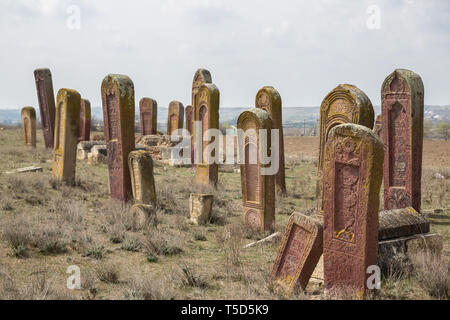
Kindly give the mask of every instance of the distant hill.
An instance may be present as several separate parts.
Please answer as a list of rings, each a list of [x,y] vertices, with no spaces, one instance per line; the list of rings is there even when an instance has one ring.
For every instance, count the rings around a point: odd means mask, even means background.
[[[283,123],[285,127],[302,127],[304,122],[307,124],[311,124],[317,121],[320,118],[319,107],[285,107],[283,110]],[[427,105],[425,108],[425,117],[434,121],[450,121],[450,106],[433,106]],[[250,108],[220,108],[220,121],[223,123],[228,123],[231,125],[236,125],[239,114]],[[0,123],[10,125],[19,124],[21,120],[20,110],[14,109],[0,109]],[[158,123],[163,124],[167,123],[168,108],[158,108]],[[102,120],[103,118],[102,107],[92,107],[92,117],[98,120]],[[374,106],[376,115],[380,113],[380,106]],[[38,120],[40,115],[36,109]],[[137,118],[139,116],[137,112],[136,114]]]

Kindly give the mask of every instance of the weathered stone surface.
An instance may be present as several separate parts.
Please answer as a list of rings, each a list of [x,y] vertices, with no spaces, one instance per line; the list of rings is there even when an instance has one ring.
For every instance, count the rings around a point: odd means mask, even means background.
[[[24,144],[27,146],[31,147],[36,148],[36,113],[34,108],[32,107],[24,107],[21,111],[22,123],[22,127],[24,138]]]
[[[211,216],[212,210],[212,206],[214,198],[213,195],[203,194],[190,194],[189,206],[190,214],[190,221],[194,224],[199,225],[203,225],[209,223]]]
[[[135,121],[135,110],[134,87],[132,80],[127,76],[110,74],[103,79],[102,86],[102,97],[104,124],[104,129],[107,146],[108,160],[109,180],[112,199],[127,201],[132,199],[132,191],[130,174],[128,166],[128,154],[135,149],[134,127]]]
[[[212,83],[212,79],[211,75],[209,71],[205,69],[198,69],[195,74],[194,77],[192,87],[192,105],[194,109],[194,113],[195,112],[195,108],[196,96],[200,88],[203,84]]]
[[[284,140],[282,118],[282,102],[281,97],[277,90],[270,86],[266,86],[259,90],[256,96],[255,101],[255,107],[262,109],[268,112],[272,120],[273,129],[279,129],[279,170],[275,178],[276,182],[276,190],[278,193],[285,194],[286,192],[285,171],[284,148]]]
[[[382,114],[381,114],[377,116],[375,123],[374,131],[378,136],[381,140],[382,141],[383,141],[382,130],[383,129]]]
[[[374,124],[374,112],[372,104],[369,98],[357,87],[352,85],[344,84],[337,87],[328,94],[324,99],[320,108],[320,138],[317,181],[316,194],[316,215],[323,216],[323,173],[325,148],[329,135],[330,130],[337,125],[345,123],[352,123],[362,125],[372,129]]]
[[[55,120],[55,136],[53,157],[52,170],[52,175],[54,179],[71,183],[73,182],[75,178],[78,135],[80,115],[80,95],[77,91],[69,89],[59,89],[57,96],[57,106]]]
[[[168,125],[167,134],[170,135],[177,134],[175,130],[182,129],[183,129],[184,119],[184,107],[182,103],[177,101],[172,101],[169,106],[168,117]]]
[[[430,229],[430,223],[425,216],[419,213],[412,207],[389,210],[379,212],[379,240],[391,239],[419,234],[429,233]]]
[[[216,186],[218,179],[218,164],[215,162],[211,164],[207,164],[207,155],[205,154],[205,150],[210,143],[206,138],[206,131],[210,129],[219,129],[219,108],[220,94],[218,88],[213,84],[203,84],[199,89],[196,95],[195,110],[195,121],[201,122],[201,128],[198,133],[194,131],[194,145],[197,155],[194,155],[196,159],[196,171],[195,182],[201,185],[209,185]],[[201,146],[197,145],[197,140],[202,142]],[[201,140],[196,138],[197,134],[201,136]]]
[[[12,171],[6,171],[5,174],[15,174],[20,173],[37,172],[41,172],[43,171],[42,167],[34,166],[28,166],[30,167],[26,167],[15,169]]]
[[[133,230],[139,230],[144,229],[149,226],[156,227],[157,225],[157,218],[156,211],[153,205],[139,204],[135,204],[130,209],[132,217],[132,226]]]
[[[141,99],[139,104],[140,108],[140,115],[141,135],[157,135],[157,104],[156,100],[149,98],[145,97]]]
[[[324,264],[325,290],[331,292],[335,290],[349,290],[354,293],[356,297],[364,297],[366,290],[367,268],[377,263],[379,193],[381,185],[383,157],[383,145],[380,139],[373,133],[372,129],[360,125],[350,124],[341,124],[330,130],[324,160]]]
[[[134,151],[130,152],[129,157],[129,165],[131,180],[133,195],[134,199],[137,203],[146,204],[156,204],[156,194],[154,177],[153,172],[153,161],[150,153],[142,150],[140,151]]]
[[[271,273],[271,279],[274,286],[274,290],[288,296],[298,291],[305,289],[314,270],[322,254],[323,248],[323,229],[321,221],[299,213],[293,213],[290,218],[284,233],[282,242],[278,250],[278,254]]]
[[[105,141],[80,141],[77,146],[77,160],[84,160],[88,158],[88,154],[90,153],[92,148],[97,145],[104,145],[106,149],[106,146]]]
[[[52,149],[54,145],[55,115],[56,111],[54,94],[52,82],[52,78],[51,73],[49,69],[36,69],[34,72],[35,81],[36,83],[37,93],[40,111],[42,128],[43,128],[44,140],[46,148]]]
[[[144,135],[146,136],[142,136],[139,140],[138,143],[146,146],[157,146],[161,144],[164,141],[165,137],[160,135]]]
[[[241,165],[240,164],[244,222],[249,227],[263,232],[274,230],[275,218],[275,175],[263,175],[261,172],[262,169],[271,165],[261,163],[260,138],[260,130],[267,130],[267,137],[271,136],[272,121],[268,112],[256,108],[244,112],[239,116],[237,124],[238,129],[241,129],[245,136],[238,139],[239,143],[239,152],[244,156]],[[266,150],[270,150],[271,146],[271,138],[265,140],[265,146]]]
[[[420,76],[409,70],[397,69],[385,79],[381,91],[383,123],[383,141],[386,149],[384,163],[384,206],[386,210],[399,208],[412,207],[419,212],[421,208],[421,184],[423,140],[424,96],[424,87]]]
[[[94,145],[91,149],[91,151],[88,155],[88,164],[93,165],[104,164],[108,164],[107,152],[107,148],[106,145]]]
[[[79,133],[78,138],[78,142],[83,141],[90,141],[91,118],[91,108],[90,101],[86,99],[81,99],[80,112]]]
[[[382,273],[386,275],[396,271],[403,270],[411,266],[411,255],[412,255],[422,252],[434,253],[432,254],[440,255],[443,248],[443,239],[441,235],[433,233],[427,233],[423,234],[419,234],[403,237],[387,240],[380,241],[378,247],[378,265],[381,269]]]
[[[190,134],[191,135],[193,134],[194,118],[194,110],[192,106],[188,105],[185,109],[185,128]]]

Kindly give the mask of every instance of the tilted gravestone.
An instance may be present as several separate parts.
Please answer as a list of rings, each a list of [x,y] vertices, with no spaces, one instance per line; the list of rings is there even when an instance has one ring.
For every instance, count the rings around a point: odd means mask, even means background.
[[[278,193],[285,194],[286,192],[285,171],[284,148],[284,137],[283,133],[282,112],[282,102],[281,97],[277,90],[272,87],[266,86],[259,90],[256,96],[255,103],[255,107],[262,109],[268,112],[272,120],[273,129],[279,129],[279,170],[275,178],[276,180],[276,188]]]
[[[243,136],[239,138],[239,151],[242,161],[240,165],[244,221],[247,226],[253,229],[261,231],[273,231],[275,222],[275,175],[263,175],[262,169],[271,165],[263,163],[261,159],[262,152],[268,152],[271,148],[271,135],[272,121],[268,112],[257,108],[241,113],[238,119],[237,126],[241,131]],[[260,130],[266,130],[267,134],[265,141],[261,141]],[[264,146],[265,150],[261,150],[261,146],[265,142]]]
[[[53,88],[52,81],[52,77],[51,73],[49,69],[35,69],[34,74],[36,85],[41,119],[40,117],[44,138],[45,146],[49,149],[53,148],[54,144],[55,116],[56,111],[55,108],[55,101]]]
[[[86,99],[81,99],[80,112],[79,133],[78,138],[78,142],[85,141],[90,141],[91,118],[91,108],[90,101]]]
[[[381,89],[383,130],[382,135],[386,151],[384,162],[384,206],[386,210],[412,206],[419,213],[421,208],[421,185],[423,138],[424,98],[424,87],[420,76],[409,70],[397,69],[385,79]]]
[[[170,135],[176,134],[177,136],[176,131],[179,129],[183,129],[184,119],[184,107],[182,103],[177,101],[172,101],[169,106],[168,117],[168,125],[167,134]]]
[[[22,108],[21,112],[22,122],[22,127],[24,138],[24,144],[27,146],[31,147],[36,148],[36,113],[34,108],[29,106],[27,107]]]
[[[134,86],[132,81],[129,77],[124,75],[110,74],[105,77],[101,86],[104,123],[104,131],[107,145],[108,165],[110,189],[112,198],[124,201],[132,200],[132,191],[130,173],[128,165],[128,154],[135,149],[135,138],[134,134],[135,114],[135,109]]]
[[[80,114],[80,106],[81,96],[77,91],[69,89],[59,89],[57,96],[57,104],[55,122],[55,136],[53,157],[52,170],[52,175],[54,179],[67,182],[68,183],[73,183],[75,179],[76,163],[77,147],[79,126]]]
[[[130,172],[132,189],[133,193],[134,200],[138,203],[145,204],[156,204],[156,194],[154,177],[153,172],[153,161],[150,152],[141,150],[139,151],[134,151],[130,152],[128,161]]]
[[[330,130],[336,126],[345,123],[352,123],[362,125],[372,129],[374,124],[374,110],[371,102],[364,92],[355,86],[346,84],[338,86],[329,93],[324,99],[320,108],[320,137],[317,182],[316,193],[316,215],[323,216],[323,173],[325,148],[329,135]]]
[[[343,124],[331,129],[326,146],[324,161],[324,229],[323,233],[324,241],[324,287],[327,292],[343,292],[359,297],[364,297],[367,289],[366,283],[368,267],[377,265],[377,253],[379,224],[378,220],[379,200],[379,194],[381,185],[384,155],[382,142],[368,127],[352,124]]]
[[[141,99],[139,104],[140,108],[140,113],[141,135],[153,135],[157,134],[157,102],[153,99],[145,97]]]
[[[278,250],[278,253],[271,274],[271,279],[275,291],[289,296],[301,290],[305,290],[311,276],[323,252],[323,231],[322,222],[311,217],[298,213],[293,213],[290,218],[285,230],[282,242]]]
[[[210,129],[219,129],[219,106],[220,94],[218,88],[213,84],[203,84],[196,95],[194,121],[201,123],[201,127],[196,131],[194,128],[194,145],[195,155],[196,171],[195,182],[201,185],[209,185],[216,186],[218,179],[218,164],[214,161],[209,161],[208,157],[210,156],[205,151],[212,141],[208,141],[206,133]],[[197,144],[201,142],[201,146]],[[214,153],[212,156],[216,156]]]

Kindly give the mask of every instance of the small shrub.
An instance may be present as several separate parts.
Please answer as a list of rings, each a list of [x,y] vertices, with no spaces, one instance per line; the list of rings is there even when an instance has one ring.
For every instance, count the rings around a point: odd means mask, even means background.
[[[193,268],[194,267],[186,266],[186,265],[182,267],[181,268],[180,278],[182,285],[189,287],[201,288],[205,288],[208,287],[208,283],[205,278],[197,274]]]
[[[101,246],[95,246],[88,248],[85,249],[82,255],[84,257],[89,257],[93,259],[99,260],[103,258],[106,253],[105,249],[104,247],[100,245]]]
[[[96,273],[99,280],[106,283],[115,284],[119,283],[119,270],[117,266],[113,264],[103,264],[97,269]]]
[[[179,240],[176,236],[158,231],[155,230],[154,232],[148,234],[143,243],[143,247],[147,255],[151,254],[154,255],[162,255],[171,256],[179,254],[183,252],[182,248],[178,244]]]
[[[137,252],[142,248],[142,244],[140,240],[136,238],[135,238],[127,240],[125,243],[122,244],[121,249],[124,250],[133,252]]]
[[[416,277],[423,289],[425,290],[433,297],[446,300],[450,298],[450,264],[445,258],[429,253],[422,253],[411,256],[414,268]]]

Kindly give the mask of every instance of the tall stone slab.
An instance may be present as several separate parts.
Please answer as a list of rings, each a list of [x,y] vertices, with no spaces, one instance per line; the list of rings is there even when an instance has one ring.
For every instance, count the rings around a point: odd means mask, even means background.
[[[322,221],[316,219],[299,213],[293,213],[290,218],[285,230],[282,242],[279,248],[276,260],[271,273],[271,279],[275,291],[288,296],[301,290],[305,290],[311,276],[323,252],[323,228]]]
[[[54,179],[66,182],[67,183],[73,183],[75,179],[76,163],[77,148],[79,128],[81,95],[76,91],[69,89],[59,89],[57,96],[57,104],[55,120],[55,137],[52,167],[52,175]]]
[[[324,264],[324,284],[326,292],[343,291],[347,294],[352,294],[359,298],[364,297],[366,291],[367,267],[377,264],[379,194],[381,185],[384,153],[382,141],[368,127],[352,124],[342,124],[332,129],[329,133],[324,160]]]
[[[284,137],[283,133],[282,112],[282,102],[281,97],[277,90],[270,86],[266,86],[259,90],[256,96],[255,103],[255,107],[267,111],[272,119],[273,129],[279,129],[279,170],[275,178],[276,180],[276,190],[278,193],[285,194],[286,192],[285,171],[284,148]]]
[[[346,123],[352,123],[362,125],[372,129],[374,124],[374,110],[371,102],[365,93],[355,86],[347,84],[339,85],[328,94],[324,99],[320,108],[320,138],[316,195],[316,213],[319,217],[323,215],[323,173],[325,148],[329,135],[330,130],[335,126]]]
[[[194,110],[192,106],[188,105],[185,109],[185,128],[189,133],[192,137],[193,134],[194,126]]]
[[[130,172],[133,195],[135,202],[142,204],[151,204],[155,205],[156,201],[156,194],[154,177],[153,172],[153,161],[150,152],[140,150],[130,152],[129,156],[128,161]]]
[[[261,160],[262,152],[268,152],[259,150],[263,143],[260,139],[260,130],[267,130],[267,137],[264,148],[269,151],[271,147],[271,141],[270,137],[272,126],[272,120],[268,112],[256,108],[244,112],[238,117],[237,127],[242,130],[244,136],[239,138],[239,150],[241,155],[243,155],[243,161],[240,166],[243,204],[243,211],[244,221],[247,226],[251,228],[262,232],[267,231],[273,231],[275,222],[275,175],[262,175],[262,168],[270,166],[270,164],[263,164]]]
[[[196,171],[195,182],[201,185],[209,185],[216,186],[218,179],[218,163],[208,163],[207,155],[205,151],[210,142],[206,138],[206,131],[210,129],[219,129],[219,111],[220,93],[217,87],[213,84],[203,84],[200,88],[196,96],[194,120],[202,124],[198,133],[201,137],[196,137],[197,133],[194,129],[194,146],[196,151],[199,155],[199,158],[196,164]],[[197,146],[197,139],[202,144]]]
[[[385,79],[381,89],[383,129],[382,134],[386,151],[384,162],[384,205],[386,210],[409,207],[413,207],[416,211],[420,212],[421,206],[421,184],[423,140],[424,96],[424,87],[420,76],[409,70],[397,69]]]
[[[382,114],[381,114],[379,115],[378,115],[375,122],[374,131],[383,142],[382,130],[383,132]]]
[[[145,97],[141,99],[139,104],[140,108],[140,113],[141,135],[153,135],[157,134],[157,102],[153,99]]]
[[[119,200],[126,201],[131,200],[133,196],[131,182],[128,160],[129,153],[135,149],[134,124],[135,126],[135,108],[134,85],[131,79],[125,75],[110,74],[105,77],[101,87],[105,135],[107,147],[109,179],[111,194],[112,198]]]
[[[36,146],[36,113],[34,108],[30,106],[22,108],[21,113],[22,123],[22,127],[24,138],[24,144],[27,146],[35,148]]]
[[[208,70],[204,69],[198,69],[195,74],[194,77],[192,85],[192,106],[195,111],[195,103],[197,94],[200,88],[203,84],[210,84],[212,83],[212,79],[211,74]]]
[[[90,101],[86,99],[81,99],[80,112],[79,132],[78,137],[78,142],[85,141],[90,141],[91,118],[91,108]]]
[[[167,134],[170,135],[174,134],[178,129],[183,129],[184,121],[184,107],[182,103],[177,101],[173,101],[169,104],[168,119],[168,125]]]
[[[54,145],[55,114],[56,113],[55,106],[55,101],[53,88],[52,81],[52,77],[51,73],[49,69],[43,68],[45,69],[35,69],[34,74],[36,84],[38,100],[39,104],[41,121],[44,138],[45,145],[47,149],[52,149]]]

